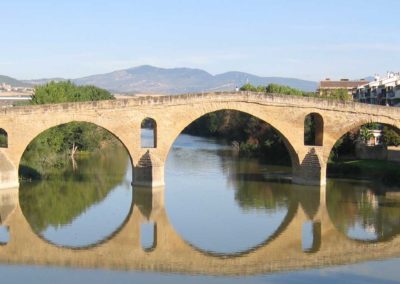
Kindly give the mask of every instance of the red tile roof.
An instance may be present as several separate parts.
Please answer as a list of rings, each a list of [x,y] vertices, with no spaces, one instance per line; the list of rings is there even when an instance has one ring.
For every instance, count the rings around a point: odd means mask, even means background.
[[[355,81],[337,81],[325,80],[320,82],[320,88],[323,89],[337,89],[341,88],[348,89],[352,89],[357,87],[368,83],[369,82],[365,80]]]

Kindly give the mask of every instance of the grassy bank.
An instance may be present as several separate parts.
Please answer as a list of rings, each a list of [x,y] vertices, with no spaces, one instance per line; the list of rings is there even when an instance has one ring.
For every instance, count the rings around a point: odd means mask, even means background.
[[[346,161],[330,163],[328,165],[328,177],[341,177],[359,179],[367,179],[377,181],[381,181],[385,183],[392,184],[400,184],[400,163],[391,161],[381,160],[354,160],[350,161]]]

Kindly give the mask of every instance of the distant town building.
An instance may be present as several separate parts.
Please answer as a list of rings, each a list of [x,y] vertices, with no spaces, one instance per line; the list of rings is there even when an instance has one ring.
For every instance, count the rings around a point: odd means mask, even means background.
[[[0,108],[13,106],[20,103],[22,101],[29,101],[34,92],[34,88],[24,87],[19,87],[11,86],[11,85],[4,82],[0,82]]]
[[[353,93],[353,97],[355,101],[366,103],[383,105],[396,106],[400,106],[400,73],[389,72],[386,77],[382,78],[376,75],[374,81],[367,84],[361,85],[354,89]]]
[[[348,79],[342,79],[338,81],[332,80],[328,78],[320,82],[319,87],[317,91],[320,95],[324,94],[329,96],[329,93],[333,91],[343,89],[347,90],[349,95],[352,95],[354,89],[362,85],[364,85],[369,82],[363,79],[356,81],[352,81]]]
[[[16,92],[27,93],[31,93],[35,90],[33,88],[27,87],[18,87],[12,86],[8,84],[0,82],[0,92]]]
[[[11,85],[9,85],[5,83],[1,83],[0,86],[0,90],[3,91],[8,91],[8,92],[12,90],[12,89]]]

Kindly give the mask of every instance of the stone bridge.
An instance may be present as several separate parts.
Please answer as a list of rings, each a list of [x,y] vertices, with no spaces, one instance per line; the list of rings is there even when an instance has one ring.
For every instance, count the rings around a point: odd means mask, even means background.
[[[70,248],[54,245],[34,233],[24,216],[18,202],[18,188],[0,190],[0,225],[7,227],[10,236],[8,242],[0,245],[0,263],[5,264],[32,265],[46,265],[66,267],[165,272],[213,275],[250,275],[300,269],[326,267],[360,262],[364,261],[400,257],[400,236],[394,236],[382,242],[369,242],[353,240],[338,231],[329,217],[324,196],[325,189],[317,187],[314,190],[310,189],[310,194],[321,194],[319,198],[313,199],[315,204],[297,202],[293,203],[284,220],[275,233],[263,242],[246,251],[228,255],[220,255],[197,248],[181,238],[169,221],[164,205],[162,188],[155,190],[135,188],[132,207],[129,215],[121,227],[110,236],[96,244],[81,248]],[[154,223],[154,236],[153,245],[149,248],[143,248],[141,244],[141,224]],[[306,251],[302,247],[302,227],[305,222],[313,222],[313,238],[312,247]]]
[[[400,109],[387,107],[323,99],[259,93],[240,92],[236,93],[214,93],[172,96],[156,96],[117,100],[5,108],[0,110],[0,128],[7,132],[8,142],[7,147],[0,148],[0,188],[18,186],[18,171],[20,160],[26,148],[33,139],[42,132],[52,127],[74,121],[90,122],[107,129],[119,139],[129,152],[134,169],[134,182],[139,185],[149,185],[156,186],[164,184],[164,166],[171,147],[178,135],[192,122],[206,114],[221,110],[234,110],[250,114],[273,126],[284,140],[291,158],[294,182],[304,184],[323,185],[326,181],[326,173],[327,161],[332,148],[338,139],[350,130],[369,122],[377,122],[400,127]],[[155,121],[153,148],[141,148],[141,124],[148,117]],[[315,145],[304,145],[304,120],[309,115],[313,115],[315,122]]]

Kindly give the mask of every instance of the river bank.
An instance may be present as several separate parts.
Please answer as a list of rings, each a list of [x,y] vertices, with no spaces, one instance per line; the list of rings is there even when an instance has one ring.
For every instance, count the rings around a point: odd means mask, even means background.
[[[346,161],[332,162],[328,163],[328,167],[327,171],[328,177],[340,177],[356,179],[364,179],[368,180],[379,181],[389,185],[400,184],[400,163],[398,162],[382,160],[352,160],[350,161]]]

